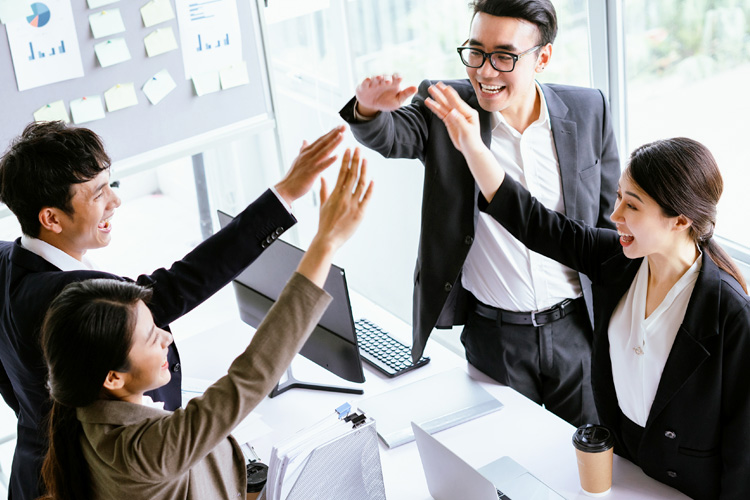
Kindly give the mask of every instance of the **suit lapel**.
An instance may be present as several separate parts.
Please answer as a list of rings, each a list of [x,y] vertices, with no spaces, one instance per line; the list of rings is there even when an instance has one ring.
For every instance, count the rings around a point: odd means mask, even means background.
[[[573,121],[565,119],[568,108],[552,89],[545,85],[541,85],[548,108],[553,136],[560,169],[564,204],[567,216],[574,219],[578,218],[576,211],[576,196],[578,179],[577,124]]]
[[[704,362],[710,357],[710,353],[702,344],[703,339],[718,335],[718,313],[720,305],[720,272],[715,263],[704,252],[702,266],[687,308],[686,314],[678,332],[664,368],[660,382],[649,415],[646,426],[647,428],[664,409],[668,403],[700,366]]]

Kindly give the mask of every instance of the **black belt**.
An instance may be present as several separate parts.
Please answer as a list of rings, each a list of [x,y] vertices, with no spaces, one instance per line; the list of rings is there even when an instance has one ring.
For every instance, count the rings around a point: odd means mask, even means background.
[[[508,311],[493,307],[477,302],[475,306],[475,312],[479,315],[488,319],[504,323],[519,325],[528,325],[536,327],[544,325],[558,320],[576,311],[579,307],[585,307],[583,296],[576,299],[567,299],[547,309],[541,311],[525,312],[516,312]]]

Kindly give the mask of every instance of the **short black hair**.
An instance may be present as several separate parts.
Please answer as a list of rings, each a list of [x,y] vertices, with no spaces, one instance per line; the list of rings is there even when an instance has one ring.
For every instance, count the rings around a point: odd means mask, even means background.
[[[54,207],[72,215],[73,211],[71,202],[73,195],[72,185],[90,181],[101,172],[110,168],[111,162],[98,135],[89,129],[69,126],[61,121],[32,123],[27,125],[22,134],[14,140],[0,160],[0,199],[17,217],[23,233],[31,237],[38,237],[40,229],[39,213],[43,207]]]
[[[556,12],[550,0],[474,0],[469,5],[474,10],[473,16],[481,12],[492,16],[522,19],[536,25],[540,33],[539,45],[545,46],[554,42],[557,32],[557,23]]]

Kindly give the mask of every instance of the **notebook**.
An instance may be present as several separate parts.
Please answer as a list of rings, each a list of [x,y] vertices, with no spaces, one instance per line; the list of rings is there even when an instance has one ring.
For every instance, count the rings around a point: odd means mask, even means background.
[[[418,425],[412,422],[412,425],[430,494],[435,500],[453,500],[459,498],[477,500],[564,500],[564,498],[546,485],[510,457],[505,456],[477,470],[464,461]]]
[[[428,432],[433,433],[501,409],[503,405],[476,382],[462,369],[456,368],[409,384],[361,401],[356,404],[362,411],[377,421],[378,436],[390,449],[415,440],[410,422],[416,422]]]

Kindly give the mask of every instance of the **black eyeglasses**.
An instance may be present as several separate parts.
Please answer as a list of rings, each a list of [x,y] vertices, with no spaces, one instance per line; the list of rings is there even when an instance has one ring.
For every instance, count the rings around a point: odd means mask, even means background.
[[[476,48],[463,46],[456,48],[459,54],[462,62],[465,66],[473,68],[479,68],[483,66],[485,60],[489,59],[491,66],[496,70],[500,72],[513,72],[517,61],[522,57],[539,49],[542,45],[538,45],[519,54],[515,54],[504,51],[496,51],[488,53]]]

